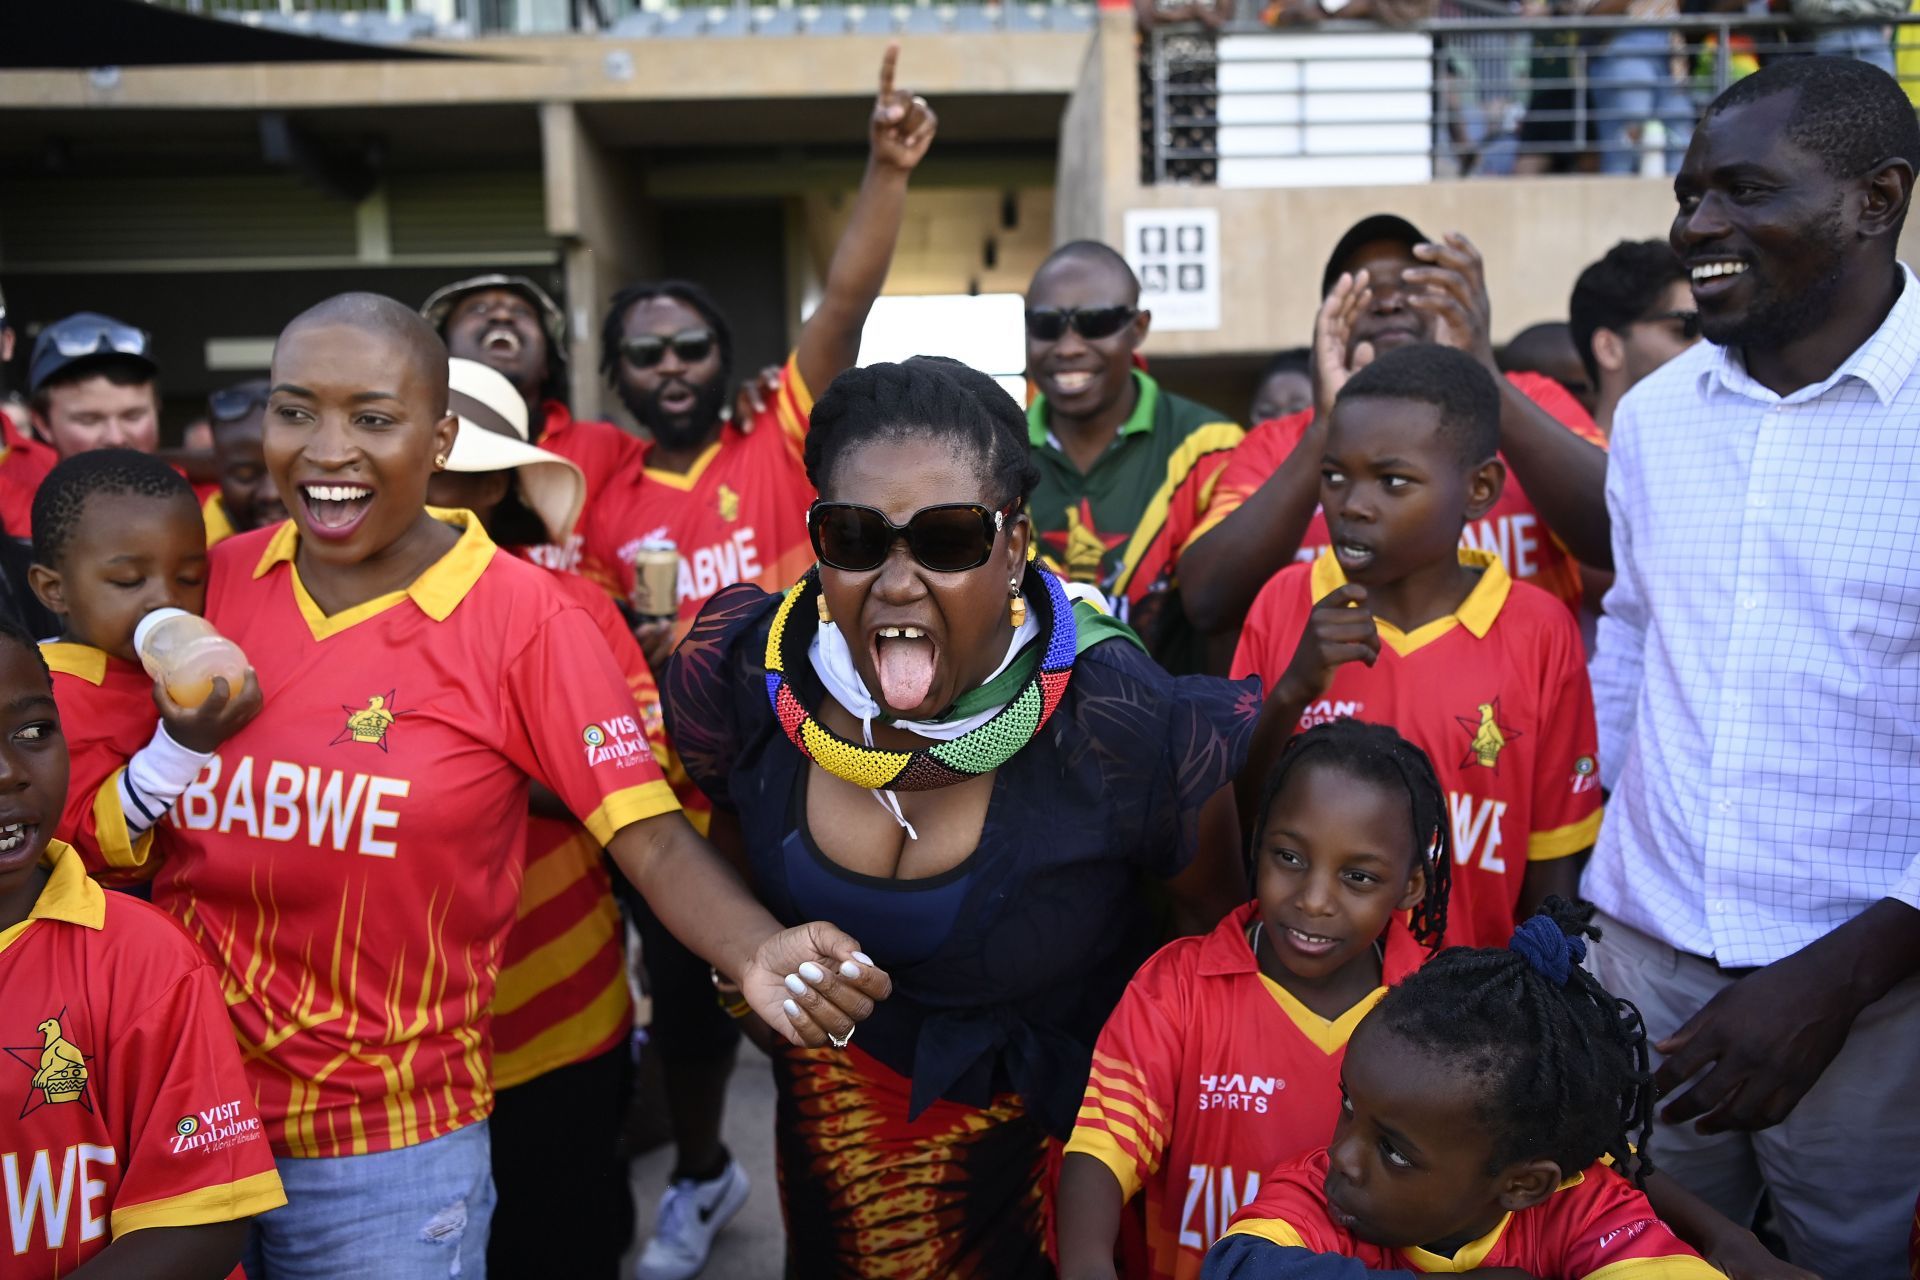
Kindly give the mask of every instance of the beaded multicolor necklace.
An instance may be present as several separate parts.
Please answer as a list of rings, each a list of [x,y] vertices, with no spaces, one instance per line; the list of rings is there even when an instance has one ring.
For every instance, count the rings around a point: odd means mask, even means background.
[[[811,570],[787,592],[773,619],[764,653],[768,699],[786,735],[803,754],[837,777],[867,789],[916,791],[936,789],[996,770],[1036,736],[1055,710],[1069,681],[1076,652],[1076,630],[1072,607],[1056,575],[1030,566],[1025,590],[1042,612],[1038,620],[1047,637],[1045,651],[1031,679],[1001,711],[985,723],[955,739],[911,751],[880,749],[851,741],[825,726],[801,703],[785,672],[805,667],[807,648],[805,629],[789,626],[797,608],[803,618],[812,618],[816,610],[804,607],[820,589],[817,569]]]

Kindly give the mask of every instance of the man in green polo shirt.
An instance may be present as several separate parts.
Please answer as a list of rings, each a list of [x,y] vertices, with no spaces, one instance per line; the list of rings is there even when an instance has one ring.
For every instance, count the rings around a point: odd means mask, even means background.
[[[1077,240],[1056,250],[1036,272],[1026,296],[1027,371],[1038,392],[1029,410],[1029,435],[1041,479],[1029,506],[1042,554],[1071,580],[1095,585],[1112,599],[1117,613],[1133,625],[1156,658],[1175,672],[1201,670],[1208,664],[1178,601],[1178,558],[1206,510],[1214,481],[1244,432],[1223,414],[1167,391],[1135,364],[1135,353],[1149,332],[1150,313],[1139,310],[1139,283],[1123,257],[1104,243]]]

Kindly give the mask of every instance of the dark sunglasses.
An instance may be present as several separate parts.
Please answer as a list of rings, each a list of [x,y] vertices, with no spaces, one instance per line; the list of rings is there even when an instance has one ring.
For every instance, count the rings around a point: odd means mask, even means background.
[[[976,503],[939,504],[920,509],[903,525],[894,523],[882,512],[870,506],[840,502],[816,501],[808,511],[808,528],[814,551],[822,563],[846,572],[867,572],[882,566],[896,541],[904,538],[914,559],[929,571],[944,573],[966,572],[986,564],[1008,517],[1017,509],[1017,501],[997,511]]]
[[[231,422],[247,416],[255,406],[264,406],[269,398],[269,389],[262,384],[248,383],[220,389],[211,393],[208,400],[210,415],[217,422]]]
[[[1068,308],[1046,307],[1028,309],[1025,313],[1026,330],[1031,339],[1046,342],[1057,341],[1070,328],[1085,340],[1097,340],[1109,337],[1119,332],[1139,313],[1136,307],[1124,305],[1096,308]]]
[[[1681,310],[1656,314],[1643,318],[1639,323],[1654,323],[1679,322],[1683,337],[1690,342],[1701,335],[1699,312],[1693,310]]]
[[[648,369],[659,365],[670,346],[678,359],[685,364],[695,364],[705,359],[714,348],[716,336],[709,329],[689,329],[670,336],[646,335],[622,339],[619,350],[624,360],[635,369]]]

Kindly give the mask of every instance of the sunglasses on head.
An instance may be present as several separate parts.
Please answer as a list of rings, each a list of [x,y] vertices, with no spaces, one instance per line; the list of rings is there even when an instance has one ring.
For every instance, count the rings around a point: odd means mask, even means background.
[[[240,384],[211,392],[209,396],[209,409],[211,418],[218,422],[231,422],[247,416],[256,406],[264,405],[269,400],[269,391],[265,386],[257,384]]]
[[[946,574],[974,570],[987,562],[1008,517],[1017,509],[1017,500],[996,511],[978,503],[939,504],[919,509],[903,524],[895,524],[879,509],[854,503],[817,501],[808,509],[808,528],[813,548],[821,563],[846,572],[867,572],[882,566],[896,541],[904,539],[913,558],[927,570]]]
[[[141,356],[148,356],[148,337],[144,331],[124,323],[76,317],[69,317],[48,327],[44,333],[61,355],[69,358],[108,353]]]
[[[662,361],[669,347],[680,361],[686,364],[695,364],[705,359],[714,348],[716,335],[710,330],[702,328],[685,330],[672,335],[644,335],[624,338],[620,344],[620,353],[627,363],[637,369],[652,369]]]
[[[1044,342],[1057,341],[1070,328],[1084,339],[1097,340],[1109,337],[1119,332],[1138,314],[1137,308],[1125,305],[1094,308],[1068,308],[1046,307],[1028,309],[1025,313],[1027,333],[1033,339]]]

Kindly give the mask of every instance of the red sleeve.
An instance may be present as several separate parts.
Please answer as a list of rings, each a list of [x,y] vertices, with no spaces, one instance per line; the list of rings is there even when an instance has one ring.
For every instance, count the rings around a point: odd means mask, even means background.
[[[1091,1155],[1109,1168],[1129,1199],[1161,1169],[1177,1104],[1177,1086],[1186,1031],[1184,1016],[1192,1011],[1184,967],[1194,954],[1193,939],[1175,943],[1146,963],[1134,977],[1097,1038],[1088,1084],[1066,1152]]]
[[[626,825],[679,809],[643,729],[630,685],[616,665],[605,640],[584,608],[569,604],[543,620],[525,647],[509,662],[502,678],[506,724],[503,751],[534,779],[552,789],[603,847]]]
[[[1611,1168],[1599,1164],[1586,1171],[1579,1185],[1559,1191],[1549,1205],[1553,1207],[1556,1240],[1543,1241],[1558,1256],[1552,1260],[1559,1264],[1554,1273],[1574,1277],[1588,1277],[1621,1263],[1671,1259],[1670,1267],[1635,1267],[1632,1274],[1658,1280],[1702,1280],[1719,1275],[1658,1218],[1644,1194]],[[1572,1197],[1572,1203],[1562,1206],[1553,1203],[1563,1196]]]
[[[1177,563],[1178,557],[1202,532],[1218,521],[1212,519],[1221,478],[1244,438],[1236,424],[1222,422],[1210,425],[1190,438],[1188,447],[1199,451],[1199,457],[1182,481],[1169,505],[1167,532],[1172,559]]]
[[[1304,584],[1312,566],[1296,565],[1285,568],[1266,583],[1251,606],[1237,645],[1231,667],[1231,678],[1238,679],[1251,675],[1260,677],[1264,690],[1270,693],[1298,648],[1310,609]]]
[[[1608,442],[1583,406],[1563,385],[1544,375],[1523,371],[1506,374],[1508,380],[1538,406],[1571,431],[1592,443],[1605,448]]]
[[[813,399],[812,389],[808,388],[799,371],[796,352],[790,354],[782,369],[777,387],[765,410],[755,416],[752,438],[778,441],[795,465],[802,462]]]
[[[222,1222],[248,1217],[286,1203],[274,1161],[249,1087],[213,969],[168,920],[137,920],[126,903],[109,906],[109,928],[125,930],[124,939],[160,939],[161,949],[178,950],[182,964],[170,965],[151,951],[136,962],[179,974],[109,1047],[105,1101],[124,1165],[111,1209],[110,1234],[116,1238],[132,1230]]]
[[[1314,1253],[1332,1254],[1384,1263],[1383,1250],[1362,1244],[1334,1225],[1328,1217],[1323,1191],[1327,1168],[1327,1151],[1323,1148],[1281,1166],[1263,1180],[1256,1197],[1234,1215],[1226,1235],[1252,1235],[1284,1247],[1303,1248]]]
[[[1597,764],[1597,732],[1593,699],[1576,622],[1559,603],[1548,597],[1538,600],[1537,614],[1540,639],[1542,706],[1539,731],[1541,735],[1533,781],[1532,820],[1528,838],[1528,860],[1539,861],[1568,856],[1590,848],[1596,841],[1603,811]],[[1515,584],[1513,591],[1520,593],[1525,584]]]
[[[126,874],[145,865],[153,836],[151,827],[136,841],[129,838],[117,783],[133,752],[150,740],[159,717],[150,701],[143,707],[72,674],[54,671],[54,691],[70,761],[68,795],[55,835],[78,851],[87,870],[108,883],[123,883],[152,874],[150,866],[139,876]]]
[[[1183,546],[1202,536],[1233,513],[1264,484],[1293,451],[1313,419],[1313,411],[1309,409],[1286,417],[1262,423],[1250,430],[1229,456],[1213,485],[1205,511]]]

